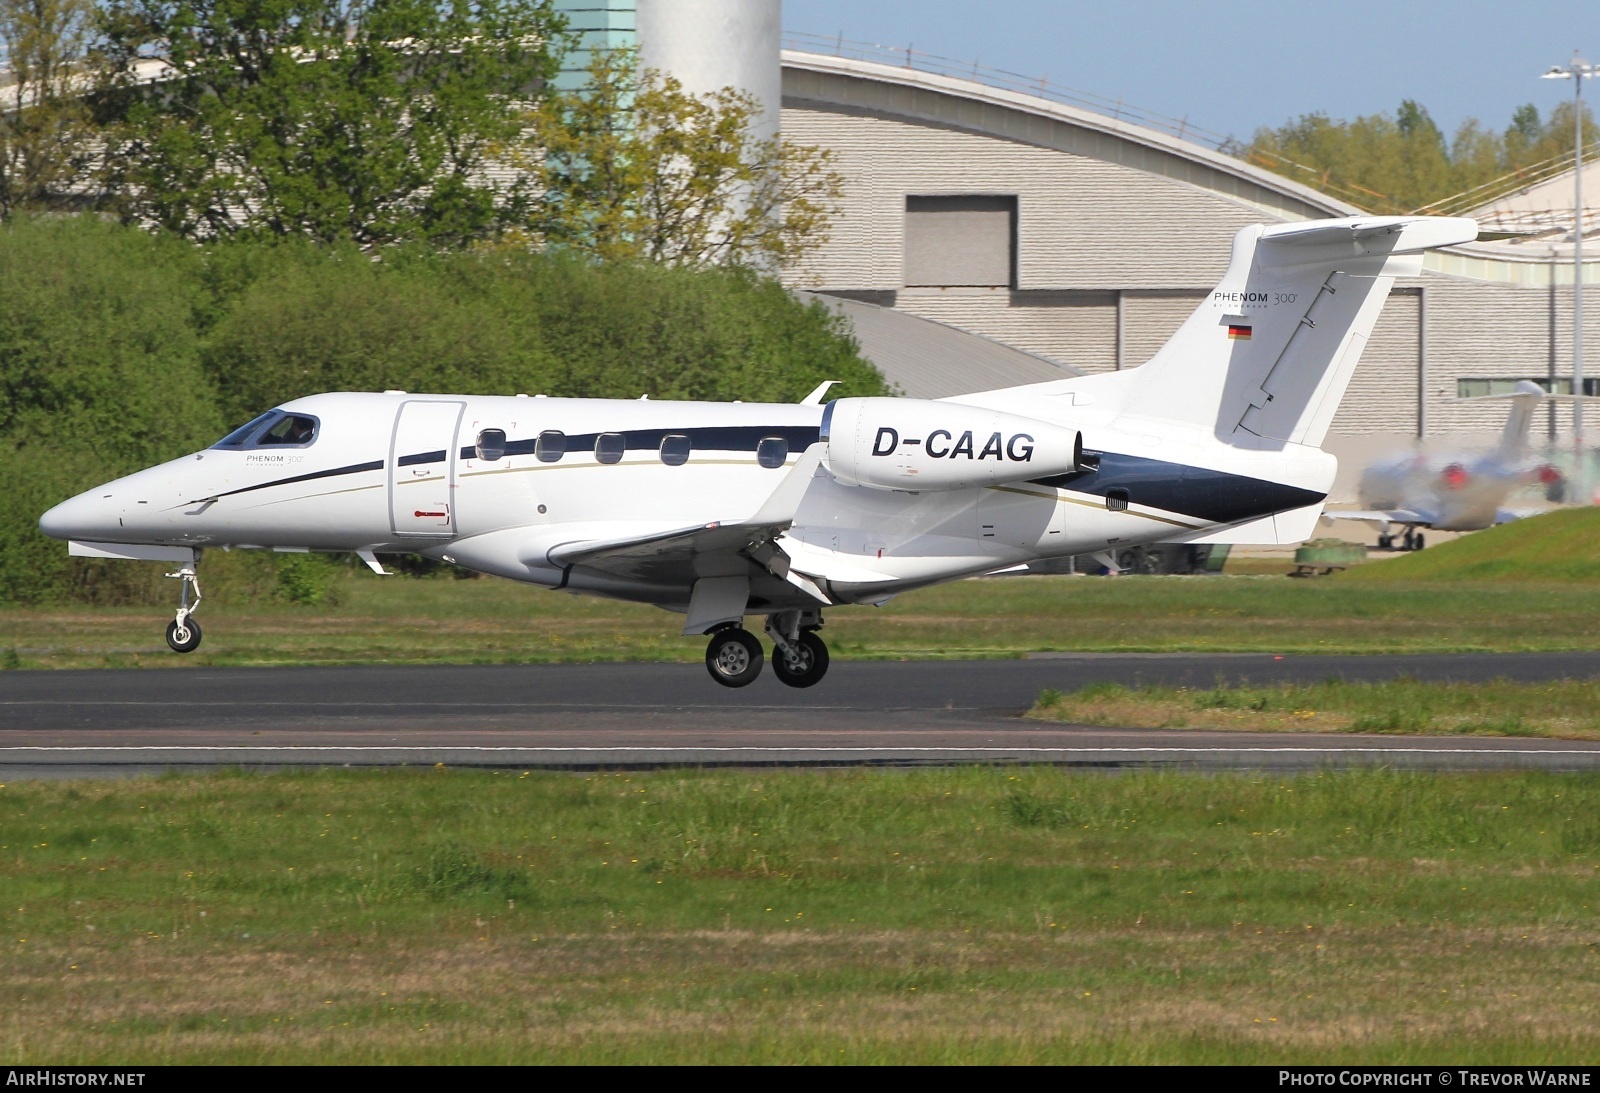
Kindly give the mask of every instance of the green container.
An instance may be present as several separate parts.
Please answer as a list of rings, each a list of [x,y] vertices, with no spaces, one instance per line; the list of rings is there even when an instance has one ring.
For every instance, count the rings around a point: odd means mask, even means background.
[[[1298,569],[1290,575],[1301,577],[1326,574],[1365,562],[1367,549],[1364,545],[1335,539],[1321,539],[1304,544],[1296,550],[1294,560]]]

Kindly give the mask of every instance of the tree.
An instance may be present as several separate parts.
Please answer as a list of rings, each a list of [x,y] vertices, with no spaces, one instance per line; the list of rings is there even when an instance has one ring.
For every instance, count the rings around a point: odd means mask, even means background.
[[[561,25],[544,0],[108,0],[103,21],[106,54],[116,76],[99,98],[100,116],[108,125],[107,183],[125,220],[158,225],[195,240],[241,235],[300,236],[372,247],[408,240],[454,245],[493,234],[520,214],[522,193],[487,176],[490,149],[519,132],[518,110],[556,69],[551,44]]]
[[[86,177],[91,157],[91,127],[83,96],[90,79],[87,65],[93,17],[92,0],[0,0],[0,42],[10,79],[0,98],[0,220],[21,211],[58,208],[73,203],[75,189]]]
[[[1448,143],[1424,107],[1412,100],[1404,100],[1394,115],[1376,114],[1345,121],[1318,114],[1304,115],[1278,128],[1258,130],[1249,144],[1234,151],[1238,156],[1377,212],[1427,211],[1454,198],[1459,209],[1490,200],[1493,195],[1569,168],[1572,148],[1573,104],[1557,105],[1546,125],[1532,104],[1518,108],[1504,134],[1488,130],[1475,119],[1465,120]],[[1586,145],[1596,140],[1597,131],[1585,108],[1583,119]]]
[[[677,79],[651,70],[639,70],[630,52],[596,53],[584,88],[549,95],[527,115],[528,142],[508,151],[508,158],[540,178],[542,194],[528,223],[534,237],[547,246],[572,249],[604,258],[638,258],[691,266],[719,264],[770,268],[787,264],[826,241],[828,223],[836,209],[842,182],[825,150],[760,137],[751,130],[761,106],[752,96],[729,87],[700,97],[687,93]]]

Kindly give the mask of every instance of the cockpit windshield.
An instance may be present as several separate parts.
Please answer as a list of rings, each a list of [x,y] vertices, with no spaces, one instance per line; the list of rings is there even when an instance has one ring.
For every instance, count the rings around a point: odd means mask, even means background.
[[[214,448],[240,450],[267,447],[307,447],[316,439],[319,423],[315,417],[275,410],[266,412],[244,425],[236,429],[212,446]]]

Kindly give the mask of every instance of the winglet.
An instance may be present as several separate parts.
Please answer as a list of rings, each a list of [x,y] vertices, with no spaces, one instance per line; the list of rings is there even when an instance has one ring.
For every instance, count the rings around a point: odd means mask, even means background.
[[[841,381],[829,380],[822,383],[803,399],[800,401],[799,405],[806,406],[818,406],[822,404],[823,398],[829,389]]]

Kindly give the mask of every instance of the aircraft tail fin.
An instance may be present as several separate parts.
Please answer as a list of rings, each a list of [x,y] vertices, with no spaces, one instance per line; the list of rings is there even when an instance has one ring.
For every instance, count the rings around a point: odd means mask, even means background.
[[[1525,380],[1518,383],[1511,397],[1511,408],[1496,454],[1506,458],[1518,458],[1526,451],[1528,438],[1534,415],[1539,405],[1546,397],[1546,392],[1536,383]]]
[[[1475,240],[1477,223],[1467,218],[1394,216],[1349,218],[1243,228],[1235,237],[1229,266],[1222,280],[1152,360],[1137,369],[1134,391],[1125,405],[1142,417],[1158,417],[1208,426],[1224,442],[1243,447],[1280,448],[1287,443],[1320,446],[1396,276],[1420,274],[1423,250]]]

